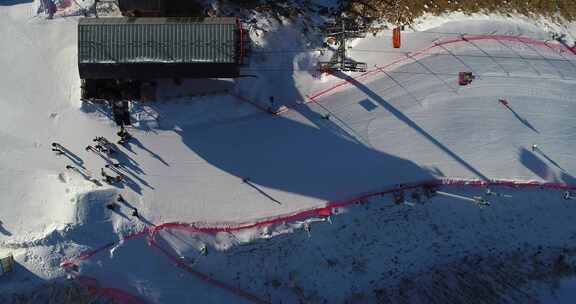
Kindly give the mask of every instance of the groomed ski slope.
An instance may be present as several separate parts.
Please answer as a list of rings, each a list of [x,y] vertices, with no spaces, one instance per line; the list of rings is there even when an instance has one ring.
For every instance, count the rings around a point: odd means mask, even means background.
[[[13,279],[0,287],[11,291],[64,275],[58,264],[64,259],[115,240],[152,224],[171,222],[238,223],[299,211],[398,184],[445,177],[456,178],[529,180],[575,183],[575,126],[576,56],[553,42],[547,45],[502,39],[453,42],[409,58],[391,48],[388,33],[354,42],[352,58],[367,62],[373,73],[357,80],[341,74],[349,83],[317,96],[342,80],[334,76],[315,77],[312,66],[320,54],[291,51],[303,48],[298,27],[272,25],[278,29],[258,38],[264,47],[246,71],[259,76],[232,83],[219,80],[205,86],[232,87],[232,94],[175,99],[134,107],[135,127],[130,131],[136,139],[116,157],[128,169],[126,184],[121,188],[99,187],[64,167],[69,164],[84,168],[95,178],[107,161],[84,149],[96,135],[114,139],[116,130],[105,109],[80,101],[76,57],[76,18],[49,20],[30,18],[30,4],[0,6],[0,36],[3,40],[0,62],[0,194],[1,218],[0,253],[13,252],[19,265]],[[543,42],[550,36],[538,27],[511,19],[446,23],[423,32],[404,35],[402,52],[418,52],[442,41],[466,35],[520,36]],[[134,266],[149,265],[147,272],[124,281],[128,289],[161,302],[181,296],[181,290],[167,291],[173,280],[149,281],[149,274],[166,269],[163,260],[146,254],[123,268],[110,265],[105,255],[98,264],[100,280],[131,271]],[[128,205],[113,213],[103,208],[106,202],[113,201],[119,193],[142,214],[140,221],[131,217]],[[275,116],[261,112],[272,94],[278,105],[287,105],[290,110]],[[457,86],[457,72],[471,70],[478,76],[469,87]],[[53,154],[49,145],[56,140],[73,153],[70,158]],[[225,238],[222,248],[236,242]],[[497,101],[501,98],[507,100],[509,108]],[[130,246],[129,252],[142,252]],[[400,63],[383,68],[395,60]]]

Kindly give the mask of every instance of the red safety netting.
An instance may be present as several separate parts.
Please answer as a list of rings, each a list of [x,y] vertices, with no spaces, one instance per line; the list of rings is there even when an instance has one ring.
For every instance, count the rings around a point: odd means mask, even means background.
[[[83,276],[79,276],[75,278],[77,282],[88,290],[91,294],[108,298],[113,299],[119,303],[128,304],[142,304],[147,303],[141,299],[122,290],[113,288],[102,287],[98,281],[94,278]]]
[[[357,81],[361,80],[377,72],[403,62],[412,60],[412,57],[426,55],[432,50],[446,45],[458,43],[465,43],[471,41],[486,40],[505,41],[516,42],[529,45],[543,46],[560,52],[566,52],[572,55],[576,55],[576,50],[568,47],[562,44],[556,43],[524,37],[504,35],[463,35],[456,38],[445,39],[435,43],[433,45],[418,51],[411,53],[407,56],[401,57],[383,66],[377,66],[373,69],[352,78]],[[340,87],[350,84],[350,80],[342,80],[334,85],[316,92],[311,93],[307,95],[309,100],[304,102],[305,103],[313,102],[318,98],[323,96],[331,92]]]
[[[313,102],[317,102],[317,99],[326,95],[341,87],[351,84],[351,81],[361,81],[379,72],[383,72],[387,69],[395,65],[410,61],[415,57],[428,55],[430,51],[452,44],[483,40],[504,41],[515,42],[535,46],[541,46],[563,53],[568,53],[572,55],[576,55],[576,48],[571,48],[563,44],[557,43],[525,37],[504,35],[462,35],[456,38],[443,39],[426,48],[410,53],[382,66],[377,65],[372,69],[365,72],[359,75],[342,80],[331,86],[312,93],[306,94],[307,100],[297,103],[285,105],[280,108],[273,110],[262,105],[258,101],[253,101],[237,93],[231,95],[251,104],[262,110],[271,114],[277,115],[285,113],[298,106]]]
[[[122,237],[123,241],[142,236],[147,235],[150,246],[156,248],[179,267],[197,278],[213,286],[221,289],[254,303],[268,303],[268,302],[248,292],[232,286],[194,269],[182,261],[167,249],[160,246],[156,240],[156,236],[159,231],[169,229],[175,229],[195,233],[209,233],[232,232],[272,225],[313,217],[327,217],[334,213],[334,208],[339,208],[366,201],[371,198],[378,197],[395,192],[430,186],[457,187],[478,187],[501,186],[516,188],[535,188],[565,190],[576,190],[576,186],[563,183],[555,183],[532,181],[488,180],[437,179],[408,184],[403,184],[380,191],[361,194],[345,200],[327,202],[322,206],[247,223],[234,224],[234,223],[211,225],[199,223],[191,223],[173,222],[156,225],[139,232],[129,234]],[[80,276],[78,278],[81,284],[96,294],[109,297],[120,303],[144,303],[142,300],[118,289],[100,287],[95,279],[90,279]],[[60,265],[64,268],[72,267],[82,260],[88,259],[98,253],[119,243],[120,241],[109,243],[81,254],[77,257],[64,261]]]

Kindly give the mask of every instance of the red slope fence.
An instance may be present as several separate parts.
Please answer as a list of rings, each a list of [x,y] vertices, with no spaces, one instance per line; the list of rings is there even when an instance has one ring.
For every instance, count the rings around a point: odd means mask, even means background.
[[[321,97],[333,92],[339,88],[351,84],[351,80],[358,81],[363,80],[373,75],[402,63],[413,61],[415,57],[430,55],[432,50],[445,47],[447,45],[485,40],[514,42],[527,45],[544,47],[560,53],[567,53],[572,55],[576,55],[576,48],[571,48],[564,44],[545,40],[540,40],[526,37],[505,35],[462,35],[455,38],[447,38],[436,42],[432,45],[423,49],[414,52],[406,53],[405,56],[400,57],[393,61],[381,66],[377,65],[372,69],[350,78],[342,80],[328,87],[306,95],[307,100],[301,102],[285,105],[277,109],[273,109],[264,105],[265,103],[253,100],[241,95],[237,92],[229,93],[233,96],[256,107],[261,110],[270,114],[279,115],[290,111],[297,106],[303,105],[317,101]]]
[[[394,192],[410,190],[427,186],[464,187],[483,187],[500,186],[516,188],[535,188],[565,190],[576,190],[576,185],[571,185],[563,183],[555,183],[532,181],[494,180],[489,181],[479,180],[441,179],[437,179],[410,184],[399,185],[385,190],[361,194],[347,200],[326,202],[325,206],[313,208],[257,221],[251,223],[237,224],[206,225],[199,223],[189,223],[173,222],[157,225],[150,229],[149,239],[153,241],[157,233],[162,230],[169,229],[175,229],[188,231],[194,233],[207,233],[232,232],[261,227],[313,217],[323,217],[331,215],[334,209],[349,206],[369,199],[386,195]]]
[[[373,69],[352,78],[357,81],[363,79],[384,69],[386,69],[398,64],[413,60],[413,57],[427,55],[431,50],[452,44],[463,43],[474,41],[485,40],[504,41],[515,42],[530,45],[541,46],[563,53],[568,53],[572,55],[576,55],[576,49],[572,48],[560,43],[552,43],[548,41],[534,39],[526,37],[505,35],[461,35],[460,37],[441,40],[426,48],[408,54],[382,66],[377,66]],[[309,100],[304,102],[305,103],[313,102],[318,98],[323,96],[341,87],[351,83],[347,80],[342,80],[334,85],[308,95]]]
[[[98,281],[94,278],[89,277],[85,276],[79,276],[75,279],[80,285],[87,289],[90,294],[98,296],[112,299],[119,303],[128,304],[145,304],[146,302],[138,297],[119,289],[113,288],[102,287]]]
[[[492,180],[488,181],[482,180],[439,179],[400,185],[383,190],[361,194],[345,200],[328,202],[323,206],[255,221],[250,223],[209,225],[200,223],[191,223],[173,222],[156,225],[139,232],[129,234],[122,237],[122,241],[147,235],[150,246],[156,248],[170,259],[175,265],[199,279],[213,286],[231,293],[252,303],[268,303],[268,302],[248,292],[232,286],[194,269],[182,261],[174,254],[159,245],[156,240],[157,233],[166,229],[174,229],[186,231],[192,233],[207,233],[232,232],[262,227],[314,217],[327,217],[334,213],[334,209],[348,206],[369,200],[369,199],[400,191],[405,191],[428,186],[439,187],[471,187],[482,188],[495,186],[517,188],[532,188],[549,189],[569,191],[576,190],[576,185],[554,182],[499,180]],[[117,289],[99,287],[95,280],[91,281],[81,276],[77,279],[93,293],[111,298],[120,303],[145,303],[136,297]],[[61,262],[60,267],[65,268],[72,267],[81,261],[89,258],[102,251],[112,247],[121,241],[108,243],[93,250],[87,251],[74,258]]]

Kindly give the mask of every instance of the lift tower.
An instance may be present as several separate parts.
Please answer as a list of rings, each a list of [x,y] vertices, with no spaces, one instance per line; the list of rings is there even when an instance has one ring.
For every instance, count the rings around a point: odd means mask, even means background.
[[[365,72],[367,67],[366,63],[355,61],[347,57],[347,45],[346,43],[347,39],[362,38],[366,36],[367,28],[365,25],[356,23],[352,19],[341,17],[334,23],[328,25],[324,32],[326,36],[335,39],[338,45],[338,48],[330,60],[328,61],[319,62],[319,68],[322,72],[339,71],[344,71]]]

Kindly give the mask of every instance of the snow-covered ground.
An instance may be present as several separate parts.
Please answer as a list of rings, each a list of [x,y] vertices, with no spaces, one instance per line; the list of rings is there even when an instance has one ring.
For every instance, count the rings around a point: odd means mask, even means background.
[[[424,32],[404,33],[402,49],[392,49],[389,31],[353,42],[351,58],[369,63],[370,74],[356,80],[344,75],[318,77],[312,67],[323,54],[301,50],[316,46],[306,43],[301,25],[262,20],[253,36],[258,44],[244,73],[256,76],[232,82],[223,80],[188,82],[184,89],[163,83],[156,102],[133,106],[133,140],[111,158],[121,163],[127,178],[119,187],[97,186],[85,177],[98,178],[108,158],[83,149],[98,135],[116,141],[116,130],[106,107],[80,102],[76,52],[76,17],[50,19],[30,18],[34,5],[26,3],[0,7],[0,36],[3,40],[0,58],[0,196],[0,254],[12,252],[19,265],[14,273],[0,284],[0,292],[17,291],[66,274],[59,262],[155,224],[170,222],[243,223],[312,208],[397,184],[447,177],[551,181],[575,184],[576,114],[576,56],[551,40],[550,46],[535,42],[549,40],[549,28],[523,19],[494,17],[426,19],[416,27]],[[564,201],[558,191],[500,189],[511,197],[499,197],[483,210],[467,201],[443,196],[414,207],[390,205],[390,197],[350,209],[346,214],[333,217],[334,223],[313,225],[311,236],[299,232],[270,237],[299,227],[298,222],[230,235],[201,235],[168,230],[158,233],[159,242],[171,252],[184,257],[192,268],[269,301],[289,303],[301,299],[334,302],[356,299],[372,303],[380,294],[372,291],[392,287],[441,265],[458,265],[465,256],[508,256],[520,248],[530,254],[539,246],[546,247],[545,256],[556,258],[558,248],[573,249],[572,201]],[[206,303],[236,302],[240,299],[178,269],[160,251],[152,249],[143,237],[126,241],[79,264],[80,273],[114,287],[125,289],[152,303],[187,302],[200,299]],[[464,35],[523,36],[534,40],[486,39],[441,43]],[[270,96],[274,96],[275,106],[286,105],[291,111],[271,116],[247,101],[266,107]],[[477,76],[469,87],[458,86],[457,73],[470,70]],[[116,212],[104,208],[120,194],[127,200]],[[61,143],[69,152],[58,157],[51,150],[51,142]],[[479,190],[464,189],[452,190],[469,198]],[[350,82],[324,94],[317,94],[343,80]],[[194,253],[206,243],[210,252],[206,257]],[[82,172],[64,169],[71,164]],[[130,216],[135,207],[141,218]],[[393,301],[406,295],[388,295]],[[433,46],[424,54],[415,52]],[[205,91],[213,94],[191,97]],[[421,280],[436,280],[431,274]],[[508,107],[497,100],[506,99]]]

